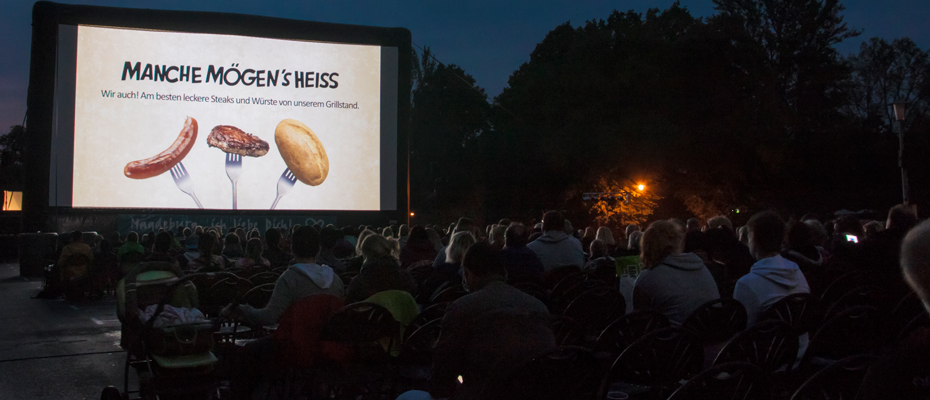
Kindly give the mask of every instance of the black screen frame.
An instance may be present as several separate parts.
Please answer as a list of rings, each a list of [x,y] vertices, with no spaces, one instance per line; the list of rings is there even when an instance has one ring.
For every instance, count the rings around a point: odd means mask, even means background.
[[[229,13],[140,9],[62,4],[40,0],[33,6],[33,30],[27,108],[27,132],[25,166],[25,184],[23,192],[23,231],[44,231],[56,226],[55,220],[62,215],[99,214],[217,214],[219,210],[175,209],[98,209],[49,206],[49,180],[54,122],[56,80],[58,57],[59,25],[91,25],[195,33],[222,34],[290,40],[301,40],[394,47],[398,49],[396,185],[396,209],[379,211],[284,210],[266,211],[221,211],[224,215],[311,215],[336,217],[340,224],[388,222],[405,220],[408,209],[408,158],[406,152],[409,135],[409,123],[411,83],[411,66],[412,42],[410,30],[403,28],[387,28],[318,22]]]

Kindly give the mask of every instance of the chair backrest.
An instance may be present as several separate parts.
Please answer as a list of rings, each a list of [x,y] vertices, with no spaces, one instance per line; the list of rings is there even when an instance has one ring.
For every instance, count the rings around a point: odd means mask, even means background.
[[[546,290],[536,283],[528,282],[519,283],[513,284],[513,286],[521,291],[534,297],[542,302],[551,310],[550,305],[550,297]]]
[[[323,328],[327,323],[338,311],[344,307],[344,300],[336,296],[321,294],[305,297],[295,302],[284,313],[277,328],[272,335],[279,348],[278,358],[281,363],[286,366],[304,367],[312,365],[318,358],[323,357],[342,361],[347,358],[347,350],[333,343],[326,343],[321,336]]]
[[[404,364],[421,365],[429,365],[432,361],[432,354],[441,332],[441,320],[435,319],[414,328],[411,324],[408,328],[406,336],[403,340],[398,358],[399,362]]]
[[[709,343],[726,341],[735,334],[744,330],[747,323],[747,313],[743,304],[736,300],[728,298],[720,298],[703,304],[688,316],[681,327],[695,332],[701,340]]]
[[[904,328],[900,330],[896,337],[899,342],[905,339],[919,329],[922,328],[930,327],[930,314],[925,312],[918,315],[913,318],[906,324]]]
[[[601,358],[608,355],[612,361],[631,344],[646,334],[659,329],[668,328],[670,324],[669,319],[663,314],[654,310],[636,310],[613,321],[601,332],[594,346],[595,355]]]
[[[812,331],[815,325],[816,305],[816,300],[811,294],[805,293],[796,293],[783,298],[771,306],[761,314],[758,320],[778,320],[783,321],[789,324],[797,336]]]
[[[595,393],[599,371],[599,365],[589,350],[573,346],[562,346],[542,353],[507,372],[501,372],[484,387],[478,398],[492,400],[538,400],[591,399]]]
[[[251,275],[248,278],[251,283],[256,286],[271,283],[275,283],[280,275],[270,271],[263,271]]]
[[[831,304],[829,304],[824,317],[827,320],[845,310],[852,307],[859,306],[871,306],[878,307],[883,296],[882,288],[874,285],[863,285],[852,289],[843,295]]]
[[[600,286],[589,290],[578,296],[567,306],[562,314],[573,319],[579,327],[592,334],[595,338],[609,323],[625,314],[626,308],[624,297],[615,289],[604,286]]]
[[[790,368],[796,360],[799,346],[799,340],[792,330],[790,325],[782,321],[771,320],[760,322],[741,332],[724,346],[712,364],[716,365],[734,362],[747,362],[760,367],[766,374],[771,373],[785,365]]]
[[[424,308],[410,323],[405,331],[405,336],[402,340],[406,340],[415,330],[425,325],[434,321],[441,321],[445,314],[445,309],[448,307],[449,303],[437,303]]]
[[[250,305],[255,308],[261,308],[265,307],[270,299],[274,289],[275,283],[268,283],[256,285],[242,296],[242,303]]]
[[[464,288],[459,285],[451,285],[435,293],[429,300],[429,304],[433,305],[440,303],[448,303],[452,302],[468,293]]]
[[[572,275],[580,274],[582,269],[577,266],[562,266],[544,272],[543,274],[541,286],[548,290],[553,290],[565,277]]]
[[[829,305],[833,303],[851,290],[864,284],[861,273],[857,272],[850,272],[837,277],[831,282],[820,296],[820,303],[824,305]]]
[[[415,282],[419,284],[425,281],[432,273],[434,269],[432,265],[432,260],[422,260],[412,264],[407,267],[407,271],[411,274]]]
[[[742,362],[731,362],[723,364],[716,365],[701,373],[691,379],[675,391],[667,400],[704,399],[730,399],[735,400],[756,398],[764,391],[761,387],[766,376],[762,369],[750,363]]]
[[[220,280],[209,287],[207,297],[210,304],[223,305],[239,301],[253,286],[250,280],[232,275],[225,275],[227,277]]]
[[[576,289],[577,285],[583,283],[587,278],[585,274],[579,271],[565,276],[557,283],[553,287],[550,293],[550,299],[553,305],[559,307],[561,311],[572,299],[566,297],[570,289]]]
[[[905,327],[917,316],[927,313],[922,302],[914,291],[909,291],[908,294],[901,298],[892,310],[888,328],[888,333],[886,336],[890,339],[895,338],[901,331]]]
[[[879,332],[878,311],[875,307],[867,306],[856,306],[848,309],[827,320],[819,330],[811,337],[810,342],[802,360],[801,367],[805,368],[813,357],[835,360],[854,355],[874,353],[879,345]]]
[[[797,389],[790,400],[851,399],[856,397],[859,388],[868,369],[880,358],[874,355],[862,354],[843,358],[813,375]]]
[[[602,379],[599,398],[603,398],[611,384],[620,381],[633,384],[652,386],[658,388],[674,384],[683,379],[688,379],[700,372],[703,366],[704,354],[703,345],[698,337],[691,331],[679,328],[670,327],[650,332],[636,341],[621,353]]]

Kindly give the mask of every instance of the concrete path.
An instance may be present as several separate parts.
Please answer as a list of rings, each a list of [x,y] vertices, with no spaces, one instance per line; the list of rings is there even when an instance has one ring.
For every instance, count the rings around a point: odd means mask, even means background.
[[[42,279],[29,280],[19,277],[18,264],[0,264],[0,400],[14,399],[57,400],[99,399],[103,388],[110,384],[123,391],[123,366],[126,354],[119,348],[120,324],[116,317],[116,300],[110,296],[98,301],[74,302],[62,300],[33,299],[43,286]],[[136,389],[135,373],[130,373],[130,387]]]

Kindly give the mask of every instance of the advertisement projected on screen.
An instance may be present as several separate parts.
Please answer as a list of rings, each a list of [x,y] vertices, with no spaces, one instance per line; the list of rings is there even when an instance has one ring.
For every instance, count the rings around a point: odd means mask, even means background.
[[[384,210],[384,127],[396,122],[385,124],[383,87],[385,51],[397,49],[378,46],[274,39],[242,36],[77,26],[76,48],[71,206],[89,208],[137,208],[269,210]]]

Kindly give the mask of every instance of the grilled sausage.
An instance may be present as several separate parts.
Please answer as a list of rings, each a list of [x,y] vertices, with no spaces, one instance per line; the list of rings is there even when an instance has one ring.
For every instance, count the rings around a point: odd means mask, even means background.
[[[178,137],[170,147],[162,152],[152,157],[145,159],[131,162],[126,165],[124,169],[124,173],[126,177],[134,179],[147,179],[161,174],[169,170],[186,157],[192,148],[197,138],[198,126],[197,121],[193,118],[187,117],[183,127]]]

